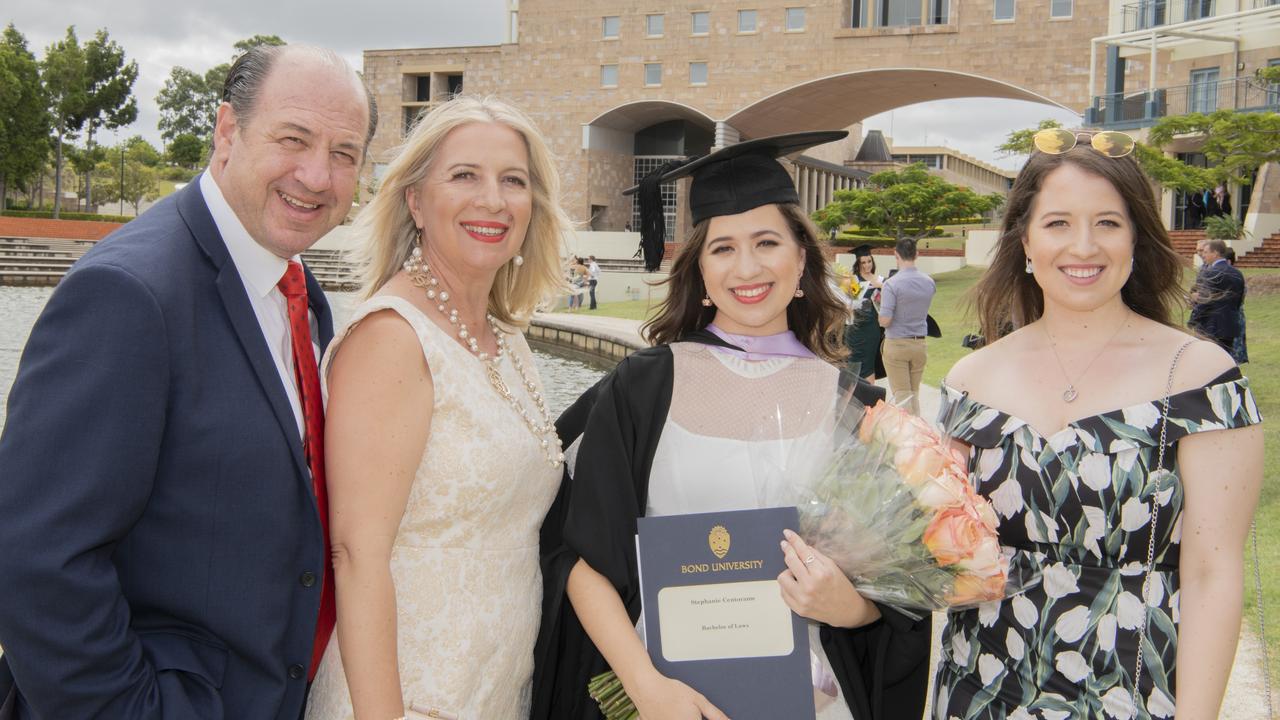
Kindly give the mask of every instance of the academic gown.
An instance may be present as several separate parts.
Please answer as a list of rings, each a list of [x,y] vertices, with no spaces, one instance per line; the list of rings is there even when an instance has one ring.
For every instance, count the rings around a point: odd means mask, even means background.
[[[542,528],[543,616],[535,652],[532,720],[596,720],[601,717],[596,703],[586,693],[589,679],[610,669],[578,621],[566,592],[568,575],[580,557],[608,579],[619,592],[633,624],[638,620],[641,606],[635,552],[636,519],[646,510],[650,469],[670,407],[673,383],[673,357],[669,346],[657,346],[630,355],[559,417],[556,428],[566,448],[585,432],[578,454],[574,481],[567,475]],[[931,633],[929,616],[917,622],[888,607],[879,606],[883,619],[858,629],[820,628],[821,643],[855,720],[913,720],[922,716],[926,700]],[[885,397],[885,390],[858,379],[853,395],[867,406]],[[688,335],[683,340],[734,348],[705,329]]]

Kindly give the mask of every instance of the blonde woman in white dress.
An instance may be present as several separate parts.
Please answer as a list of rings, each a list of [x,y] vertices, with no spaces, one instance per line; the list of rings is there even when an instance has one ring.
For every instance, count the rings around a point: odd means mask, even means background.
[[[306,717],[313,720],[388,719],[415,716],[496,720],[527,718],[541,598],[537,534],[560,481],[562,455],[528,346],[519,330],[537,304],[561,290],[559,247],[566,222],[557,202],[559,179],[543,139],[524,114],[499,100],[463,97],[437,108],[420,121],[384,176],[380,191],[358,219],[364,246],[364,302],[330,346],[321,370],[327,399],[326,455],[337,600],[337,641],[330,643],[310,694]]]

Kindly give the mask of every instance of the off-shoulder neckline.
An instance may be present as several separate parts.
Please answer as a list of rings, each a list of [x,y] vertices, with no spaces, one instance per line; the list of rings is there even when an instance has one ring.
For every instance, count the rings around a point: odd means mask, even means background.
[[[1024,427],[1041,439],[1048,442],[1065,433],[1074,432],[1082,426],[1105,417],[1136,410],[1152,403],[1162,403],[1163,397],[1143,401],[1077,418],[1068,422],[1060,429],[1050,434],[1046,434],[1027,421],[1011,413],[1004,411],[972,398],[967,391],[959,391],[947,385],[945,379],[941,385],[944,404],[953,398],[950,402],[964,402],[995,413],[1006,420],[1001,422],[1001,427],[1009,420],[1015,421],[1019,426]],[[1228,369],[1212,380],[1200,386],[1190,388],[1170,395],[1171,407],[1178,399],[1193,393],[1201,393],[1214,386],[1245,379],[1238,366]]]

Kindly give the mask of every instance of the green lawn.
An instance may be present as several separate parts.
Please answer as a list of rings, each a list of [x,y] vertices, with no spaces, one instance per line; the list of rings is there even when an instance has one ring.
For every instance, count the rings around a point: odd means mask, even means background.
[[[1255,293],[1246,298],[1245,308],[1251,362],[1244,366],[1264,419],[1265,454],[1264,485],[1257,515],[1259,553],[1263,572],[1264,607],[1267,615],[1267,639],[1275,682],[1280,680],[1280,609],[1280,558],[1280,292],[1267,295]],[[969,267],[957,271],[934,275],[938,290],[930,311],[944,332],[942,338],[928,340],[928,358],[924,378],[925,383],[937,386],[949,368],[968,351],[960,346],[960,339],[967,333],[976,331],[976,319],[967,315],[963,295],[981,275],[982,269]],[[648,309],[644,301],[602,304],[596,311],[586,313],[644,320]],[[1251,549],[1246,548],[1245,622],[1256,632],[1257,621]],[[1265,275],[1280,276],[1280,270],[1244,270],[1246,277]],[[1192,277],[1190,269],[1187,274],[1188,286]]]
[[[650,308],[646,300],[636,300],[607,303],[600,303],[595,311],[584,309],[576,312],[577,314],[624,318],[642,321],[648,319]],[[563,312],[562,308],[557,311]]]

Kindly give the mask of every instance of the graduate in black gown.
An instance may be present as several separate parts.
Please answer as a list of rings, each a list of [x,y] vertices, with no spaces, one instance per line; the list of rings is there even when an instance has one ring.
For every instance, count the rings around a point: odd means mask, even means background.
[[[544,615],[537,647],[532,718],[566,720],[601,717],[585,688],[591,676],[614,669],[646,719],[723,717],[692,688],[656,673],[634,627],[641,611],[634,542],[636,519],[652,509],[672,480],[654,467],[672,468],[674,433],[669,421],[681,406],[719,408],[725,425],[741,424],[735,409],[761,405],[760,397],[737,395],[760,375],[793,373],[781,387],[815,388],[830,379],[831,393],[777,399],[783,402],[819,405],[835,396],[840,376],[827,362],[839,361],[843,306],[832,292],[817,235],[801,210],[791,178],[774,158],[843,137],[844,132],[795,134],[740,143],[678,167],[661,169],[648,185],[693,174],[689,203],[696,228],[671,267],[667,300],[644,332],[655,346],[631,355],[559,417],[556,430],[574,454],[573,468],[543,526]],[[781,545],[789,568],[779,579],[784,599],[797,613],[814,621],[822,663],[814,665],[814,689],[839,702],[819,717],[852,717],[858,720],[920,718],[925,704],[930,640],[929,618],[917,621],[863,599],[831,562],[792,534]],[[853,394],[866,405],[884,397],[884,390],[851,378]],[[691,387],[680,367],[735,379]],[[680,453],[699,455],[686,437]],[[702,405],[688,401],[692,391],[706,395]],[[750,369],[743,377],[731,372],[735,367]]]

